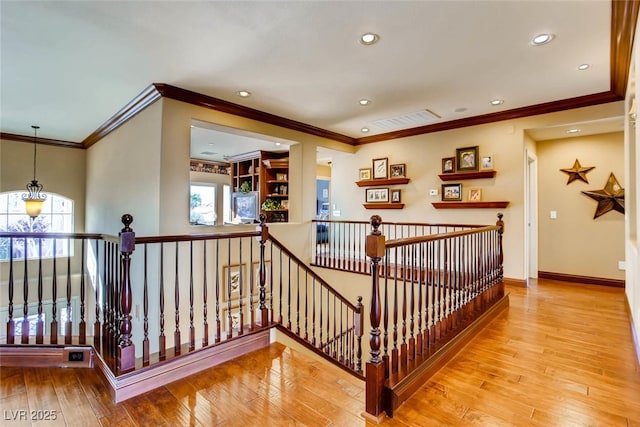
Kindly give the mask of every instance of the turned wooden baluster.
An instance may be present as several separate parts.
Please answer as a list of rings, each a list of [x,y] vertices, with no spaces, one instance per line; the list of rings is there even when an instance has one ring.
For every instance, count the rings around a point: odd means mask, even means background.
[[[124,214],[121,219],[124,227],[119,234],[120,240],[121,265],[120,300],[121,316],[120,333],[118,347],[117,368],[120,373],[134,369],[135,365],[135,347],[131,340],[131,332],[132,328],[131,321],[132,293],[130,272],[131,260],[131,255],[135,249],[135,234],[130,226],[133,221],[133,217],[129,214]]]
[[[268,325],[268,310],[265,303],[266,299],[266,290],[265,286],[266,282],[265,253],[265,245],[268,239],[269,234],[268,227],[265,223],[267,215],[261,214],[259,218],[261,223],[257,226],[257,230],[260,231],[260,236],[257,237],[260,245],[259,276],[259,300],[260,322],[260,326],[265,327]]]
[[[366,236],[366,255],[370,258],[372,286],[371,291],[370,318],[371,327],[370,336],[370,357],[366,365],[366,413],[377,419],[383,411],[383,391],[385,376],[384,369],[384,365],[380,356],[380,327],[381,311],[378,266],[385,253],[385,238],[381,233],[379,229],[383,219],[377,215],[373,215],[370,222],[372,227],[370,235]]]
[[[8,293],[9,301],[8,312],[7,331],[7,335],[6,344],[15,344],[15,322],[13,318],[14,307],[13,302],[14,294],[13,251],[13,245],[14,239],[10,237],[9,242],[9,270]]]
[[[36,329],[36,344],[43,344],[44,330],[43,307],[42,301],[43,295],[43,286],[42,263],[42,239],[38,237],[38,283],[37,281],[38,289],[38,304],[37,311],[38,313]]]

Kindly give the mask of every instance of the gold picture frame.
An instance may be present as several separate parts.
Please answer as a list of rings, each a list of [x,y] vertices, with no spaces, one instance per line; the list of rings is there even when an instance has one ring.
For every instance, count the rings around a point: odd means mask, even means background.
[[[223,283],[222,294],[222,300],[226,302],[229,300],[235,301],[239,300],[241,292],[243,297],[247,296],[247,292],[249,279],[246,269],[246,263],[236,264],[229,266],[227,265],[223,266],[223,271],[221,281]]]
[[[359,171],[359,181],[362,181],[371,180],[371,175],[372,169],[370,168],[360,168]]]
[[[470,188],[468,194],[468,200],[473,202],[482,200],[482,190],[479,188]]]

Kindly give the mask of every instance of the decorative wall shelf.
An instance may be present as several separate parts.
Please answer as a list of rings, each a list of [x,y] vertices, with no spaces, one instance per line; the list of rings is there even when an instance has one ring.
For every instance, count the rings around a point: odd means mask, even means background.
[[[432,205],[437,209],[465,209],[488,208],[506,208],[510,202],[508,201],[487,201],[471,202],[467,201],[457,202],[432,202]]]
[[[451,181],[472,179],[493,178],[496,174],[496,170],[484,170],[480,171],[468,172],[463,172],[449,173],[439,174],[440,179],[443,181]]]
[[[404,205],[404,203],[366,203],[362,205],[367,209],[403,209]]]
[[[383,186],[390,185],[396,185],[407,184],[411,179],[404,177],[399,178],[381,179],[367,180],[355,181],[359,188],[360,187]]]

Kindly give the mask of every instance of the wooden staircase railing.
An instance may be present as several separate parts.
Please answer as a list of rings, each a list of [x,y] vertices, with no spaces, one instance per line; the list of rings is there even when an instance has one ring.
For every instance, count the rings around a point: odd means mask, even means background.
[[[8,258],[8,268],[0,279],[7,284],[7,292],[0,295],[0,316],[5,308],[7,333],[3,345],[92,345],[106,369],[114,374],[107,380],[114,382],[120,377],[129,378],[130,374],[251,335],[274,327],[351,373],[362,378],[362,359],[363,311],[361,297],[355,305],[348,301],[271,235],[263,222],[254,230],[207,234],[139,237],[134,234],[131,215],[122,215],[123,228],[117,237],[96,234],[0,233],[0,253]],[[66,292],[65,308],[61,310],[57,295],[63,288]],[[63,340],[59,335],[58,321],[65,321]],[[19,301],[17,296],[21,290],[23,297]]]
[[[366,253],[366,237],[370,224],[366,221],[322,220],[312,220],[312,239],[314,245],[312,259],[313,265],[322,267],[360,273],[369,275],[371,272]],[[478,225],[464,225],[394,222],[380,224],[380,231],[389,240],[448,233],[458,231],[478,228]]]
[[[459,334],[472,325],[500,301],[504,300],[502,235],[504,230],[502,214],[498,214],[497,225],[472,228],[441,234],[403,238],[387,241],[380,229],[382,219],[375,214],[371,219],[372,232],[366,237],[366,254],[370,261],[371,281],[370,330],[370,357],[366,364],[366,414],[378,421],[385,411],[390,417],[401,402],[420,386],[429,373],[426,367]]]

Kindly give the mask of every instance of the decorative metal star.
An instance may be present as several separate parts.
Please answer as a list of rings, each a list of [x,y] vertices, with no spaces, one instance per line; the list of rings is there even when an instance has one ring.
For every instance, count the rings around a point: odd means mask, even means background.
[[[612,172],[608,179],[604,189],[593,191],[582,191],[582,193],[599,202],[594,217],[594,219],[612,210],[614,210],[624,214],[624,190],[620,185]]]
[[[589,183],[587,179],[586,174],[587,173],[595,168],[594,166],[588,167],[582,167],[577,157],[572,168],[560,169],[563,172],[567,173],[569,176],[568,180],[567,185],[577,179],[584,181],[585,183]]]

